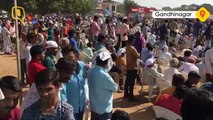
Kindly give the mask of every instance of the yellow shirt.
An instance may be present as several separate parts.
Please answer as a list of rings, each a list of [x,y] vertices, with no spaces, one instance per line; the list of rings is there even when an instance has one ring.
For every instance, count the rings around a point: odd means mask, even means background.
[[[141,58],[140,57],[140,55],[134,47],[135,46],[129,45],[127,45],[126,48],[126,52],[127,66],[127,70],[136,70],[137,69],[137,65],[136,62],[137,64],[137,59]]]

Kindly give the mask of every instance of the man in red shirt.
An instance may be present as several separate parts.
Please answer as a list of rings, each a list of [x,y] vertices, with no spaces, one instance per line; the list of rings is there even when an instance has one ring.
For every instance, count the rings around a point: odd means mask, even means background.
[[[180,85],[178,86],[177,86],[173,94],[174,95],[165,94],[161,95],[159,99],[156,101],[155,105],[163,107],[174,112],[179,115],[181,115],[180,113],[181,103],[182,105],[182,100],[185,96],[187,92],[188,88],[184,85]]]
[[[20,110],[17,106],[21,90],[22,90],[21,85],[19,81],[16,77],[10,76],[4,76],[6,77],[2,77],[0,81],[0,87],[4,96],[4,99],[0,100],[0,120],[19,120],[20,118]]]
[[[45,56],[44,48],[41,47],[43,46],[35,45],[37,46],[33,46],[30,50],[30,53],[32,57],[32,58],[28,65],[28,73],[29,77],[28,82],[31,86],[32,84],[33,83],[36,76],[38,72],[43,71],[41,70],[47,69],[42,65],[41,60],[42,62]]]

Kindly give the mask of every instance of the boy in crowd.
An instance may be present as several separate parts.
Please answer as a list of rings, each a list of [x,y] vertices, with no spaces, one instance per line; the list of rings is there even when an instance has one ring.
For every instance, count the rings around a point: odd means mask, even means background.
[[[4,99],[0,100],[0,120],[19,120],[20,118],[20,110],[17,106],[19,98],[21,91],[22,90],[21,85],[19,81],[16,77],[10,76],[4,76],[6,77],[2,77],[0,81],[0,87],[4,96]]]

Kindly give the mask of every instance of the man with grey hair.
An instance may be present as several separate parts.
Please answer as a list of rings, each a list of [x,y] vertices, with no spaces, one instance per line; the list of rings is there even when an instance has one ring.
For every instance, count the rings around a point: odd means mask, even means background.
[[[179,62],[177,58],[172,58],[172,60],[170,62],[170,67],[164,71],[164,80],[171,82],[172,82],[172,78],[174,74],[182,74],[178,71],[177,67],[178,69]]]

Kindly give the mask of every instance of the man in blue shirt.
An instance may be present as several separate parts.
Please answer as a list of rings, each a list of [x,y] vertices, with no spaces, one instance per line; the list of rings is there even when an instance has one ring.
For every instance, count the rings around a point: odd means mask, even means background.
[[[105,44],[106,40],[106,36],[102,35],[104,34],[99,34],[98,37],[98,41],[95,46],[95,51],[97,51],[103,48],[106,48]]]
[[[154,57],[153,51],[153,47],[152,44],[148,43],[147,42],[146,49],[145,50],[141,52],[141,59],[145,64],[146,60],[147,60],[153,57]]]
[[[76,63],[76,69],[74,73],[72,75],[69,81],[66,83],[64,85],[61,92],[61,99],[66,102],[73,106],[74,110],[74,116],[76,120],[82,120],[83,118],[85,103],[85,92],[84,88],[86,76],[86,70],[84,62],[78,61],[78,57],[79,55],[78,51],[70,46],[65,48],[62,51],[63,56],[71,59],[75,61]]]
[[[76,40],[75,39],[76,33],[74,29],[70,30],[68,33],[69,37],[68,38],[70,42],[70,45],[76,49],[77,50],[79,50],[79,48]]]
[[[115,92],[118,90],[118,86],[117,85],[112,78],[105,69],[111,57],[110,53],[106,52],[101,52],[96,59],[96,63],[97,65],[93,68],[90,69],[88,73],[88,78],[89,92],[89,96],[91,108],[91,120],[107,120],[111,118],[111,115],[113,107],[113,92]]]

